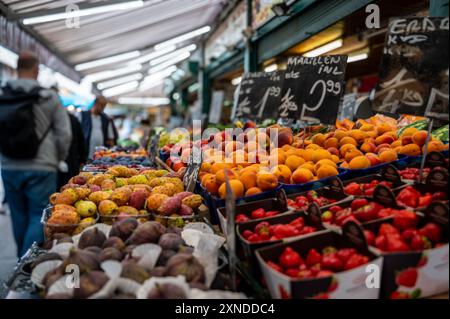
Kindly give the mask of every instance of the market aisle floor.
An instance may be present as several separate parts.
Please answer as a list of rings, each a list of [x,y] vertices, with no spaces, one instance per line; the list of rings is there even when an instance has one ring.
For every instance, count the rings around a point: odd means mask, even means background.
[[[16,248],[12,232],[11,219],[8,211],[6,214],[0,214],[0,298],[3,298],[5,295],[4,283],[8,278],[17,262],[16,253]]]

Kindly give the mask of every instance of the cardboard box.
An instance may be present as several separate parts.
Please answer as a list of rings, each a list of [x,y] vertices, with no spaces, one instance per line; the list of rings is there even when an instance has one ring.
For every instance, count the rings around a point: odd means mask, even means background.
[[[350,227],[353,223],[349,223],[342,236],[330,230],[319,233],[312,234],[294,241],[279,244],[257,250],[256,255],[269,289],[272,298],[277,299],[303,299],[307,298],[322,299],[376,299],[379,297],[380,287],[379,282],[372,282],[371,278],[374,274],[376,279],[376,273],[372,273],[372,269],[376,269],[375,271],[381,272],[383,262],[383,258],[375,254],[367,246],[364,236],[360,227]],[[364,254],[370,258],[370,263],[347,271],[336,273],[331,277],[306,279],[296,279],[285,275],[271,268],[267,263],[269,261],[276,261],[287,246],[292,248],[304,257],[311,248],[315,248],[319,251],[328,246],[333,246],[339,249],[344,247],[355,248],[360,253]]]

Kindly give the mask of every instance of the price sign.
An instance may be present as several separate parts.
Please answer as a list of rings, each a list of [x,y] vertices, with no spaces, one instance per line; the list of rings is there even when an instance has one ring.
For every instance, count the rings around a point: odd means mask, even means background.
[[[380,71],[380,78],[373,103],[373,109],[377,112],[384,112],[398,114],[410,114],[435,118],[448,122],[449,112],[448,102],[449,94],[448,82],[449,78],[449,64],[448,59],[449,41],[449,18],[413,17],[415,18],[395,18],[390,21]]]
[[[277,107],[281,98],[282,82],[284,77],[284,73],[280,71],[267,73],[263,72],[253,73],[246,73],[241,81],[236,111],[235,118],[245,118],[262,120],[270,118],[277,118]]]
[[[348,94],[344,96],[342,104],[340,108],[339,113],[338,119],[341,120],[348,119],[353,120],[354,116],[355,116],[356,112],[357,101],[358,95],[354,93],[350,94]]]
[[[334,56],[308,57],[289,57],[284,82],[283,91],[279,108],[279,117],[284,119],[288,118],[296,120],[297,119],[309,122],[320,122],[326,124],[334,124],[338,115],[340,100],[345,89],[344,84],[347,61],[347,56],[341,55],[332,55]]]

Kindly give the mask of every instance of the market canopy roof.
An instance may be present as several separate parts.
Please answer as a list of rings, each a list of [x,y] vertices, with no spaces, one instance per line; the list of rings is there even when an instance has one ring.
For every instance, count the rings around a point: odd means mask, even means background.
[[[212,23],[226,1],[220,0],[145,0],[143,6],[134,9],[117,11],[80,17],[80,28],[76,29],[68,28],[65,20],[61,20],[36,24],[30,26],[52,46],[64,55],[70,63],[75,64],[135,50],[149,48],[154,45],[177,36],[188,31],[193,30]],[[16,18],[20,20],[27,18],[57,13],[65,12],[68,5],[75,4],[81,9],[98,5],[123,3],[131,1],[78,0],[2,0],[1,2],[6,5]]]

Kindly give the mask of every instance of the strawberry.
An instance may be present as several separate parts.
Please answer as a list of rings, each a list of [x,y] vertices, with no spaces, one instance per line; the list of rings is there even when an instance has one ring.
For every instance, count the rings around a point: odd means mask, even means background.
[[[281,273],[283,273],[283,269],[277,264],[271,261],[268,261],[267,264],[269,267]]]
[[[395,280],[397,285],[411,288],[414,287],[417,281],[418,276],[418,272],[416,268],[411,267],[404,270],[398,273]]]
[[[299,265],[304,263],[302,259],[299,254],[289,247],[286,247],[285,249],[279,258],[279,263],[282,267],[287,268],[291,268],[298,267]]]
[[[444,192],[435,192],[434,194],[433,192],[432,199],[434,201],[438,201],[447,200],[448,198],[447,194]]]
[[[342,248],[337,251],[337,256],[342,262],[346,263],[353,255],[357,253],[357,251],[353,248]]]
[[[361,188],[359,184],[353,182],[344,187],[344,192],[350,195],[358,196],[363,194],[362,193]]]
[[[242,214],[238,214],[237,216],[236,214],[235,221],[237,223],[241,223],[250,221],[250,217],[249,219],[246,215]]]
[[[426,237],[419,234],[417,234],[412,237],[410,245],[412,251],[413,250],[424,250],[432,248],[432,245],[430,241]]]
[[[302,208],[300,209],[306,208],[309,204],[309,199],[304,196],[300,196],[296,198],[295,201],[298,207]]]
[[[304,227],[305,223],[305,222],[303,217],[299,217],[297,218],[288,224],[290,225],[296,228],[296,229],[300,230]]]
[[[387,234],[386,236],[385,234],[386,240],[386,251],[391,252],[396,252],[409,251],[410,249],[408,245],[402,241],[400,235],[396,234]]]
[[[353,215],[351,208],[346,208],[336,213],[336,216],[335,221],[336,225],[341,226],[347,218]]]
[[[309,250],[306,260],[306,264],[310,267],[311,267],[316,264],[321,262],[322,260],[322,256],[317,250],[313,249]]]
[[[268,222],[259,222],[255,227],[255,233],[262,237],[263,238],[268,238],[270,237],[270,233],[269,229],[270,225]]]
[[[317,230],[315,227],[311,226],[305,226],[300,232],[301,236],[302,235],[313,233]]]
[[[377,217],[379,219],[385,218],[391,216],[395,210],[394,210],[391,208],[384,208],[382,209],[378,212]]]
[[[344,269],[347,270],[353,269],[368,263],[369,262],[369,258],[366,256],[365,256],[358,254],[353,254],[347,261],[345,264]]]
[[[247,238],[248,241],[254,243],[262,241],[262,239],[257,234],[253,234]]]
[[[269,211],[265,213],[265,216],[266,218],[276,216],[280,213],[277,211]]]
[[[395,291],[391,293],[390,298],[391,299],[411,299],[409,294],[406,292],[399,291]]]
[[[242,236],[246,239],[248,239],[252,234],[253,236],[253,232],[249,230],[245,230],[242,234]]]
[[[351,206],[352,210],[356,210],[369,204],[368,200],[366,199],[356,199],[352,201]]]
[[[333,221],[333,214],[330,210],[326,210],[328,211],[323,212],[321,216],[321,221],[325,223],[332,223]]]
[[[300,233],[294,226],[290,225],[284,225],[278,224],[280,225],[276,225],[274,229],[274,235],[280,238],[285,238],[292,237],[300,235]]]
[[[417,230],[413,228],[409,228],[409,229],[404,230],[401,235],[403,241],[408,244],[411,244],[411,241],[414,236],[418,234],[418,232]]]
[[[338,288],[338,281],[334,278],[333,277],[330,285],[328,288],[327,292],[330,293],[334,291]]]
[[[415,208],[418,207],[419,201],[419,199],[421,196],[420,192],[419,192],[411,186],[409,186],[405,188],[397,195],[397,199],[398,203],[404,206]]]
[[[313,266],[308,269],[313,273],[313,276],[316,276],[321,270],[322,269],[320,264],[318,263]]]
[[[428,193],[425,195],[420,197],[419,200],[418,207],[423,208],[427,207],[431,204],[433,200],[433,196],[429,193]]]
[[[366,241],[368,245],[373,245],[375,242],[375,236],[373,232],[369,230],[364,230],[364,234],[366,239]]]
[[[341,259],[338,258],[336,253],[330,253],[325,255],[324,255],[320,264],[322,269],[324,269],[333,271],[337,272],[342,270],[344,265],[344,264]]]
[[[337,212],[342,210],[342,207],[337,205],[333,205],[335,206],[331,206],[329,209],[329,211],[335,214],[336,212],[337,214]]]
[[[284,272],[285,274],[286,275],[293,278],[297,278],[299,273],[299,269],[297,268],[292,268],[288,269]]]
[[[406,210],[404,210],[396,213],[394,217],[393,224],[396,227],[401,230],[405,230],[409,228],[414,228],[416,227],[418,222],[418,218],[416,214],[414,212]]]
[[[393,187],[393,183],[385,181],[380,181],[378,185],[380,185],[384,186],[388,188],[392,188]]]
[[[371,189],[367,189],[364,193],[364,195],[369,196],[369,197],[373,196],[373,195],[375,188],[369,188]]]
[[[338,250],[334,247],[332,246],[328,246],[322,249],[322,255],[324,256],[328,254],[336,253],[337,251]]]
[[[310,270],[301,270],[303,271],[298,271],[297,278],[303,279],[307,278],[311,278],[315,276],[314,275],[312,271]]]
[[[417,265],[418,268],[420,268],[424,266],[428,263],[428,257],[425,255],[423,255],[421,259],[419,261]]]
[[[439,242],[441,239],[441,230],[440,226],[435,223],[429,222],[423,227],[419,230],[419,233],[424,236],[425,236],[430,240],[435,243]]]
[[[383,223],[379,228],[378,235],[395,234],[399,234],[398,230],[390,224],[388,223]]]
[[[251,218],[254,219],[261,219],[265,217],[265,213],[266,213],[264,209],[262,208],[258,208],[260,209],[257,209],[251,212]]]
[[[291,295],[287,292],[283,286],[279,285],[280,298],[285,300],[290,299],[292,299]]]
[[[374,202],[372,202],[354,211],[354,215],[357,220],[362,222],[366,222],[377,218],[378,212],[384,207],[379,204]]]
[[[376,248],[377,248],[384,251],[386,250],[386,237],[383,235],[378,235],[380,236],[376,237],[374,244]]]
[[[319,271],[316,275],[316,278],[331,277],[334,275],[334,272],[327,270],[323,270]]]

